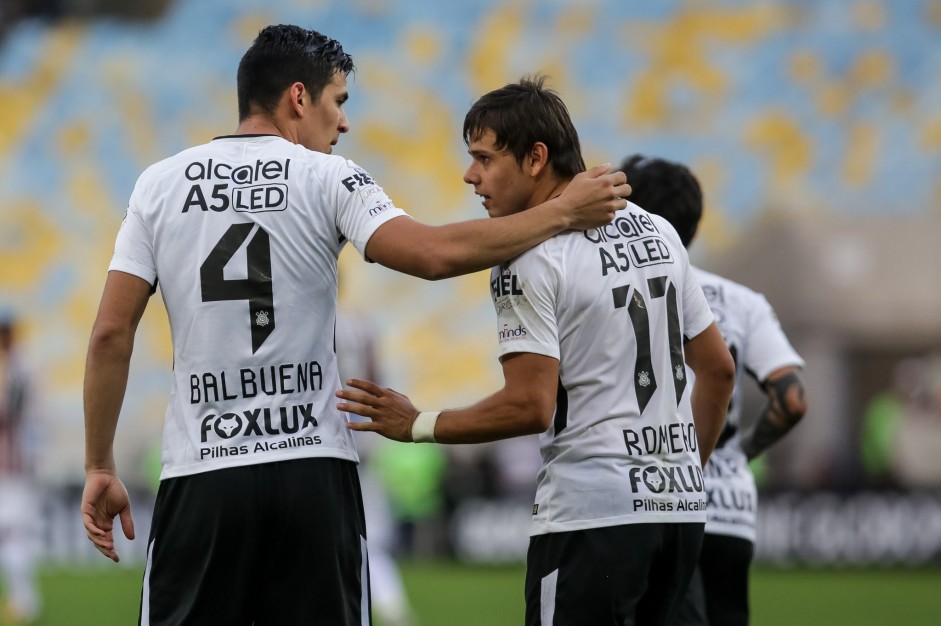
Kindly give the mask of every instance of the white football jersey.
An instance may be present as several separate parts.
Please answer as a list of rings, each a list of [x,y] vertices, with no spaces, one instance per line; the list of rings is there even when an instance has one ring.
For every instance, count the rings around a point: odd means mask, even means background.
[[[560,377],[554,423],[539,437],[543,463],[539,476],[531,531],[533,535],[643,522],[705,522],[705,497],[695,429],[688,412],[677,407],[689,404],[690,393],[683,352],[683,339],[697,336],[714,320],[676,232],[666,221],[629,203],[607,227],[581,232],[567,232],[550,239],[506,265],[492,269],[491,291],[498,317],[500,355],[526,351],[559,359]]]
[[[734,389],[726,424],[727,429],[737,430],[742,426],[741,413],[742,382],[747,374],[761,382],[778,369],[789,366],[803,367],[804,363],[787,339],[772,308],[764,296],[742,285],[720,276],[694,268],[724,339],[735,361],[736,373]],[[705,469],[707,497],[707,533],[734,536],[754,542],[756,533],[757,491],[754,478],[748,466],[746,458],[739,445],[724,445],[713,452]]]
[[[343,157],[314,152],[276,136],[227,136],[182,152],[148,168],[137,180],[109,269],[127,272],[159,285],[169,317],[174,351],[173,382],[164,431],[162,479],[228,467],[307,457],[330,457],[358,460],[344,413],[336,410],[334,393],[339,387],[334,345],[338,255],[348,240],[362,255],[370,236],[384,223],[403,214],[365,171]]]

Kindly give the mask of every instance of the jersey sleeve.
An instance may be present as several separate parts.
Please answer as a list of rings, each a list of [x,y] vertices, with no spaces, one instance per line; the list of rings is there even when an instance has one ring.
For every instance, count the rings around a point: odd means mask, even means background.
[[[751,371],[759,382],[763,381],[777,369],[790,366],[803,367],[804,362],[791,345],[781,326],[773,309],[764,296],[760,294],[755,294],[749,321],[749,335],[743,361],[744,366]]]
[[[366,245],[371,237],[380,226],[394,218],[408,215],[405,211],[397,207],[370,175],[352,161],[345,159],[335,172],[335,179],[327,183],[334,186],[338,208],[336,225],[340,234],[352,244],[364,258]]]
[[[497,315],[497,333],[499,353],[501,357],[512,353],[525,352],[560,358],[559,335],[555,307],[561,282],[561,262],[553,261],[547,242],[524,254],[508,264],[491,269],[491,294]]]
[[[113,257],[109,266],[109,270],[117,270],[137,276],[154,286],[157,274],[152,232],[147,226],[139,209],[140,184],[132,194],[126,215],[117,235]]]
[[[701,286],[693,271],[685,248],[680,244],[678,256],[684,272],[683,285],[683,325],[682,332],[686,340],[691,339],[704,332],[715,319]]]

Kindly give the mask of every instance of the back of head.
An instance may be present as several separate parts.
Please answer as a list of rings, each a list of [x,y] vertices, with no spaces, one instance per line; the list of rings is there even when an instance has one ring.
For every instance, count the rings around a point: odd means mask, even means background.
[[[0,352],[7,352],[11,350],[14,342],[14,334],[16,322],[14,314],[10,311],[4,309],[0,309]]]
[[[688,246],[696,233],[703,209],[703,201],[701,188],[697,179],[687,167],[679,163],[637,155],[633,155],[625,159],[618,169],[626,174],[628,182],[632,189],[630,200],[650,213],[662,216],[673,226],[679,235],[684,246]]]
[[[354,70],[352,58],[344,52],[340,43],[318,32],[291,25],[271,25],[262,29],[250,47],[243,56],[238,67],[237,84],[239,120],[243,120],[253,113],[272,114],[283,92],[295,82],[301,82],[316,101],[337,72],[347,75]]]
[[[544,87],[545,76],[523,77],[519,82],[510,84],[481,96],[466,114],[463,129],[463,138],[468,144],[490,130],[495,134],[495,146],[511,153],[520,164],[536,142],[543,142],[548,149],[548,160],[557,176],[567,180],[586,169],[581,153],[580,142],[566,106],[558,95],[552,90]]]

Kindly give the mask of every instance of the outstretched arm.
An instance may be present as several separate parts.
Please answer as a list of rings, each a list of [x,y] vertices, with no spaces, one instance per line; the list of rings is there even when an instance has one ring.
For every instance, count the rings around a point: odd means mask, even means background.
[[[126,388],[129,366],[136,330],[151,293],[151,285],[139,277],[117,271],[110,271],[108,276],[89,344],[84,383],[85,439],[86,446],[85,459],[86,481],[82,497],[81,512],[87,536],[101,553],[117,562],[119,557],[115,549],[112,529],[115,516],[119,516],[125,536],[133,540],[134,531],[127,491],[116,474],[113,452],[113,443],[120,411]]]
[[[686,343],[684,349],[686,361],[695,375],[691,397],[692,409],[702,465],[705,466],[709,456],[714,448],[725,422],[727,411],[733,388],[735,374],[734,363],[715,321],[707,329]]]
[[[767,401],[750,430],[742,435],[741,442],[743,450],[749,460],[753,459],[792,429],[803,417],[807,410],[804,387],[799,368],[794,367],[786,367],[773,372],[761,385],[767,396]]]
[[[576,176],[561,195],[533,208],[510,216],[481,219],[439,226],[429,226],[406,217],[392,219],[378,228],[366,245],[366,256],[385,266],[410,275],[432,280],[452,277],[489,268],[511,259],[547,239],[566,230],[599,227],[612,221],[615,211],[625,208],[630,189],[623,172],[610,172],[610,165],[601,165]]]
[[[435,442],[448,444],[479,443],[543,432],[548,428],[555,408],[558,379],[558,361],[550,357],[529,353],[514,353],[504,357],[502,361],[505,385],[501,390],[466,408],[442,411],[434,426],[433,435]],[[335,395],[345,401],[337,404],[338,409],[370,418],[371,422],[355,422],[348,425],[352,430],[376,432],[390,439],[413,442],[412,427],[420,412],[405,395],[367,381],[353,379],[345,382],[354,390],[341,390]]]

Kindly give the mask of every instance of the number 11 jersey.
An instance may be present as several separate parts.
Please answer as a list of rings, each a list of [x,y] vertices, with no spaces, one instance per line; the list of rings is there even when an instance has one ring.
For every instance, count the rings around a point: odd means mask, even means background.
[[[337,259],[347,240],[364,256],[366,243],[380,225],[404,214],[365,171],[343,157],[314,152],[277,136],[224,136],[180,153],[148,168],[136,182],[109,269],[129,273],[159,287],[168,313],[174,351],[173,382],[164,428],[162,479],[228,467],[308,457],[332,457],[357,460],[345,413],[336,410],[334,393],[339,387],[334,344],[337,291]]]
[[[560,376],[554,421],[540,439],[543,464],[538,476],[532,535],[644,522],[704,522],[706,504],[695,429],[682,405],[690,402],[682,343],[704,331],[714,319],[677,234],[667,222],[629,203],[608,226],[583,232],[568,232],[555,237],[491,272],[491,291],[498,317],[498,337],[501,356],[521,351],[558,358]]]

